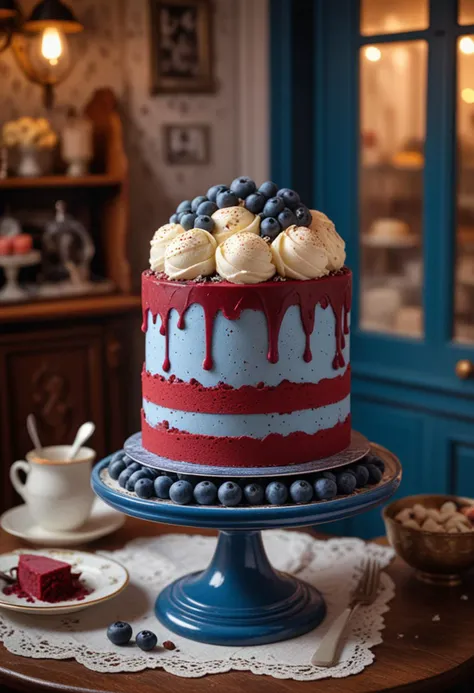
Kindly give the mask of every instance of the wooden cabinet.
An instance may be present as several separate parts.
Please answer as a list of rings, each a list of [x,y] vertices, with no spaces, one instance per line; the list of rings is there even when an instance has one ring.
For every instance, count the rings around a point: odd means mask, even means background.
[[[129,355],[123,333],[127,326],[127,319],[114,317],[94,322],[75,322],[65,327],[51,327],[47,329],[20,329],[8,335],[0,336],[0,380],[2,384],[0,396],[1,449],[1,480],[0,509],[13,505],[14,495],[8,479],[8,470],[13,461],[22,457],[32,446],[25,427],[26,416],[31,412],[35,414],[41,439],[44,445],[71,443],[80,424],[87,420],[95,421],[96,430],[90,444],[96,449],[99,458],[121,447],[127,434],[125,385],[123,376]]]
[[[2,370],[1,380],[5,385],[6,407],[2,417],[12,438],[12,451],[19,455],[28,443],[24,423],[27,415],[31,412],[35,415],[41,436],[46,444],[59,444],[66,441],[78,424],[90,414],[100,429],[95,441],[103,449],[103,395],[101,385],[101,339],[100,328],[89,328],[67,331],[58,330],[29,333],[27,340],[17,335],[0,343],[0,366]]]
[[[91,269],[96,276],[112,281],[114,293],[92,293],[74,297],[61,296],[59,288],[56,296],[47,300],[33,294],[24,303],[0,303],[0,511],[18,501],[9,482],[9,468],[14,460],[23,457],[32,446],[27,434],[25,422],[30,411],[35,414],[43,445],[71,443],[79,425],[88,420],[93,420],[97,428],[91,443],[99,458],[122,447],[124,439],[131,433],[127,415],[131,410],[130,396],[125,387],[125,378],[132,375],[126,366],[130,359],[132,314],[139,313],[140,297],[131,294],[130,270],[127,258],[127,246],[129,195],[128,164],[123,145],[122,126],[115,97],[109,89],[99,89],[86,107],[86,114],[93,122],[95,148],[90,174],[76,178],[58,174],[33,178],[0,178],[0,215],[6,210],[20,218],[23,212],[38,214],[38,219],[53,219],[55,200],[64,200],[72,216],[80,220],[92,236],[96,251]],[[43,224],[30,231],[36,250],[42,247]],[[138,331],[138,320],[133,320],[133,331]],[[132,403],[138,416],[139,401]],[[138,379],[139,365],[132,378]]]

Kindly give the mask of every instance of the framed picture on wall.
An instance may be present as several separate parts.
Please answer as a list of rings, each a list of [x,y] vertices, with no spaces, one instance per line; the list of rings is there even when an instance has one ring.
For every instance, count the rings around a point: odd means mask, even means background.
[[[188,124],[184,125],[167,125],[163,126],[164,138],[164,147],[165,159],[168,164],[175,165],[205,165],[210,163],[210,127],[206,124]]]
[[[212,6],[210,0],[150,0],[151,50],[151,93],[185,93],[189,92],[200,93],[213,92],[215,88],[213,76],[212,25]]]

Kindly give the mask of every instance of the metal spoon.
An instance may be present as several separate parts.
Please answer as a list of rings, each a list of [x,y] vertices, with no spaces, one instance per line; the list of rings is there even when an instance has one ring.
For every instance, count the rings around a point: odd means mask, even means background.
[[[27,428],[28,432],[37,452],[41,451],[43,446],[42,445],[37,431],[36,420],[34,414],[29,414],[27,417]]]
[[[0,579],[4,580],[8,584],[12,584],[16,582],[16,578],[9,574],[2,571],[0,571]]]
[[[91,422],[87,422],[82,424],[78,430],[75,439],[67,457],[67,461],[73,460],[81,447],[88,440],[95,430],[95,425]]]

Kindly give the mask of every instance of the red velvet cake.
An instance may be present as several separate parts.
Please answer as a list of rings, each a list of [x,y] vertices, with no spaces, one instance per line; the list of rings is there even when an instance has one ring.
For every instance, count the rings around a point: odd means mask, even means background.
[[[146,354],[143,375],[142,443],[145,448],[162,457],[202,465],[252,467],[288,465],[312,461],[336,454],[349,446],[351,431],[349,334],[352,272],[344,266],[344,243],[326,215],[303,207],[296,192],[264,183],[257,192],[253,181],[240,177],[225,193],[209,190],[206,197],[182,203],[168,224],[158,229],[151,243],[150,269],[142,274],[143,329],[146,333]],[[276,220],[268,212],[284,207]],[[256,213],[260,204],[265,204],[262,214]],[[253,187],[254,192],[245,197],[241,196]],[[293,218],[301,222],[287,225]]]
[[[25,593],[39,600],[50,602],[56,602],[69,599],[74,593],[75,588],[70,564],[44,556],[33,554],[20,554],[17,577],[20,589]]]

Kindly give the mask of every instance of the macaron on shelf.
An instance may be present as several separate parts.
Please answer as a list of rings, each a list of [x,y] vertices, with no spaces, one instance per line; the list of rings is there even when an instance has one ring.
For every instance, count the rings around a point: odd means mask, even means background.
[[[234,479],[227,477],[206,477],[160,471],[144,466],[131,458],[121,449],[113,455],[105,472],[108,485],[117,491],[143,499],[183,505],[238,507],[278,506],[314,503],[357,494],[376,486],[384,479],[385,463],[377,454],[370,452],[356,463],[328,471],[282,477],[253,478],[249,477]]]
[[[24,255],[31,252],[32,248],[32,237],[28,234],[20,234],[13,236],[0,236],[0,256],[11,255]]]

